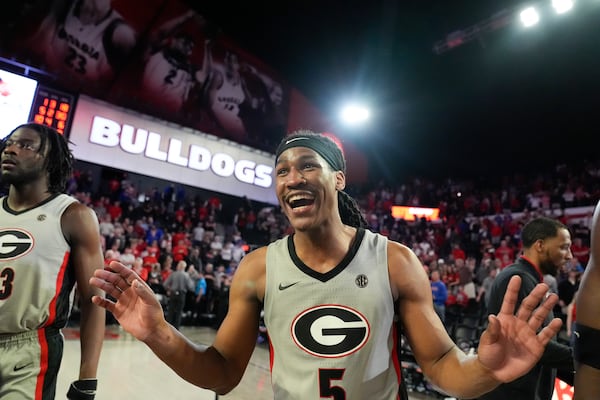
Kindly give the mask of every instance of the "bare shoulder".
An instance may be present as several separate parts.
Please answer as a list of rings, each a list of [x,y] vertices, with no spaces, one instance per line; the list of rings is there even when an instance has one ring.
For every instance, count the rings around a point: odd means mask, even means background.
[[[78,237],[78,234],[94,232],[98,230],[98,220],[97,216],[93,210],[80,202],[75,202],[69,205],[63,214],[61,221],[63,232],[65,236],[68,240]]]
[[[63,220],[66,220],[78,222],[87,222],[88,220],[97,221],[97,217],[94,211],[89,207],[79,202],[74,202],[68,206],[63,215]]]
[[[233,283],[236,286],[241,284],[245,289],[249,289],[255,295],[258,300],[262,301],[264,297],[266,270],[266,257],[267,247],[261,247],[251,252],[243,257],[234,276]]]
[[[410,248],[400,243],[392,241],[388,241],[388,268],[394,299],[410,297],[417,295],[425,287],[429,287],[429,283],[427,275],[419,259]]]
[[[252,251],[243,257],[240,263],[240,269],[244,268],[256,270],[257,269],[266,269],[266,261],[267,247],[265,246]]]

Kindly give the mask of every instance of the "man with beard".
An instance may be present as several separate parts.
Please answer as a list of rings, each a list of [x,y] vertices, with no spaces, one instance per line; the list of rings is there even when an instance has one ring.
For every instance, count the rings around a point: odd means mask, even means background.
[[[73,159],[66,139],[55,130],[43,125],[31,123],[16,127],[0,144],[1,163],[0,167],[2,183],[9,186],[8,196],[0,198],[0,399],[54,399],[64,340],[60,330],[65,327],[70,311],[70,298],[76,283],[80,302],[80,324],[81,358],[79,376],[70,388],[66,398],[93,400],[97,384],[96,375],[104,334],[105,312],[91,303],[92,296],[102,296],[102,292],[88,284],[93,271],[103,266],[98,219],[94,212],[74,198],[62,193],[71,174]]]
[[[572,258],[571,249],[571,236],[568,228],[557,220],[542,217],[534,219],[527,223],[522,230],[522,236],[523,254],[515,263],[502,270],[497,276],[492,286],[488,307],[488,312],[494,314],[500,311],[503,298],[509,282],[513,276],[520,276],[522,281],[516,307],[520,305],[522,300],[542,281],[545,274],[556,276],[557,272]],[[511,382],[503,384],[487,394],[480,397],[480,399],[491,400],[509,399],[514,400],[550,400],[553,394],[555,379],[558,373],[562,379],[572,384],[574,367],[571,348],[552,339],[548,344],[541,358],[533,369],[522,377]],[[547,317],[544,325],[551,321],[553,317],[551,312]]]

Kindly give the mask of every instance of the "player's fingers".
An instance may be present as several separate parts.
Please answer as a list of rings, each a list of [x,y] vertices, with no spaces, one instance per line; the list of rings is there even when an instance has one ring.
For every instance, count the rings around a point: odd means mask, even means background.
[[[110,281],[94,276],[90,278],[89,282],[91,285],[99,288],[117,300],[119,298],[123,291],[116,286]]]
[[[117,288],[122,292],[128,289],[131,283],[137,276],[133,271],[121,270],[115,271],[111,270],[96,270],[94,274],[97,277],[108,282]]]
[[[481,338],[483,340],[488,344],[495,343],[498,339],[500,334],[501,328],[499,321],[495,315],[488,315],[488,325],[484,332]]]
[[[111,312],[114,312],[115,307],[115,303],[105,298],[98,296],[92,296],[92,302],[96,305],[106,309]]]
[[[551,323],[546,326],[538,333],[538,337],[542,345],[544,346],[558,334],[562,325],[562,320],[559,318],[554,318]]]
[[[548,287],[546,284],[540,283],[524,298],[517,312],[517,318],[527,321],[534,314],[534,320],[538,320],[539,316],[535,316],[534,312],[538,307],[538,305],[542,304],[541,309],[541,313],[545,313],[547,314],[550,309],[544,306],[543,301],[548,293]],[[539,323],[538,327],[542,325]]]
[[[140,281],[142,281],[138,274],[128,267],[121,263],[116,261],[112,261],[108,267],[108,270],[113,272],[118,275],[119,279],[115,277],[111,277],[111,281],[123,291],[130,287],[133,281],[137,279]]]
[[[547,317],[552,311],[555,305],[558,301],[558,296],[553,293],[547,293],[547,297],[543,300],[541,305],[534,311],[531,317],[527,323],[536,331],[542,326]]]
[[[510,280],[507,287],[499,314],[506,314],[513,315],[518,298],[519,289],[521,284],[521,277],[514,275]]]
[[[143,301],[148,304],[153,303],[157,303],[155,294],[149,286],[144,282],[139,279],[135,279],[132,283],[132,287]]]

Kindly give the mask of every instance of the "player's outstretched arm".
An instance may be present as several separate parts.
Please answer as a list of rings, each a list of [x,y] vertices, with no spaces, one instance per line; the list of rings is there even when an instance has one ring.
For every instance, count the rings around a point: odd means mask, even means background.
[[[223,394],[228,392],[239,383],[255,346],[258,328],[260,305],[257,299],[256,287],[257,271],[252,260],[261,260],[258,256],[246,256],[236,272],[230,291],[229,311],[216,336],[214,344],[208,347],[194,344],[165,320],[163,310],[155,295],[147,284],[140,279],[135,272],[118,262],[113,262],[103,270],[97,270],[90,280],[91,284],[105,291],[113,300],[96,296],[92,299],[95,304],[108,310],[114,315],[124,329],[143,342],[166,364],[184,379],[195,385]]]

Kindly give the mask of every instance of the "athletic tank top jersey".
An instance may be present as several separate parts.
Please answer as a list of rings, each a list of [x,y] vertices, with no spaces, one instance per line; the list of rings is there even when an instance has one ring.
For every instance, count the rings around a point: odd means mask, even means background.
[[[190,72],[190,66],[180,62],[176,59],[168,56],[164,51],[159,51],[150,56],[144,70],[142,85],[142,90],[149,95],[153,102],[164,107],[170,111],[176,112],[180,111],[189,94],[194,82]]]
[[[346,257],[330,272],[323,274],[311,270],[297,257],[291,236],[277,241],[268,246],[266,263],[265,322],[269,335],[271,349],[270,364],[275,399],[311,399],[328,398],[338,400],[354,400],[375,399],[382,400],[399,399],[400,367],[398,362],[393,299],[390,286],[387,262],[387,238],[359,228],[355,241]]]
[[[245,131],[243,123],[239,116],[239,106],[244,101],[245,97],[240,77],[235,84],[228,80],[224,69],[218,68],[222,75],[223,81],[221,87],[217,89],[212,106],[212,112],[224,130],[231,135],[238,137],[245,135]]]
[[[0,198],[0,334],[22,332],[50,326],[61,328],[65,326],[70,310],[72,289],[75,282],[75,273],[69,261],[70,247],[62,233],[61,224],[61,216],[68,206],[77,201],[73,198],[62,193],[51,197],[41,204],[28,210],[16,212],[8,208],[7,197]]]
[[[55,33],[46,54],[47,61],[52,67],[63,71],[69,70],[77,80],[83,78],[94,80],[105,78],[112,76],[112,68],[109,63],[105,46],[105,42],[112,34],[116,25],[122,21],[121,17],[116,11],[112,10],[97,23],[84,24],[76,15],[76,11],[79,1],[74,1],[63,22],[57,24]]]

